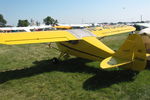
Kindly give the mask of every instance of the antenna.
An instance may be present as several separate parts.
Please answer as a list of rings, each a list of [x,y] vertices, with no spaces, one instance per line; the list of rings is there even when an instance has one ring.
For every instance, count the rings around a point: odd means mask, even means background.
[[[140,16],[141,22],[143,21],[143,15]]]
[[[82,22],[81,20],[82,24],[84,23],[84,19],[82,17]]]

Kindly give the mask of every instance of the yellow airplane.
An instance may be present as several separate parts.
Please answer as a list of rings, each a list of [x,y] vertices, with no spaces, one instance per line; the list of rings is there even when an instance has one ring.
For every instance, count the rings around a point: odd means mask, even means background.
[[[146,65],[146,49],[142,39],[140,35],[136,34],[131,34],[120,49],[116,52],[111,49],[100,41],[99,38],[112,35],[135,31],[135,28],[130,26],[119,26],[115,27],[110,27],[91,29],[79,29],[59,30],[49,31],[33,32],[29,32],[9,33],[0,33],[0,44],[12,45],[21,44],[39,43],[52,42],[56,42],[57,45],[61,52],[61,53],[60,57],[66,54],[74,55],[75,56],[92,60],[101,61],[103,58],[104,60],[100,63],[100,67],[104,69],[118,67],[139,71],[144,69]]]
[[[72,29],[72,27],[70,26],[55,26],[52,28],[56,28],[58,30],[63,30]]]

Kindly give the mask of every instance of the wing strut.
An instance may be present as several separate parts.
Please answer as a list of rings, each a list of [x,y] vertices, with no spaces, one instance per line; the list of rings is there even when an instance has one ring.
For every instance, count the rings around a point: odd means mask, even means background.
[[[115,52],[104,44],[99,40],[95,37],[83,37],[83,40],[90,44],[92,45],[90,46],[94,46],[94,47],[99,49],[99,54],[100,52],[101,57],[105,58],[110,56],[114,54]]]

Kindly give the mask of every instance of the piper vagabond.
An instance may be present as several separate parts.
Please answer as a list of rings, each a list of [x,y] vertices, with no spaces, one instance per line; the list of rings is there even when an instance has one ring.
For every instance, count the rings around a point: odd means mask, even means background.
[[[100,38],[112,35],[124,33],[131,32],[135,31],[135,28],[131,26],[113,26],[109,27],[103,27],[88,29],[74,29],[64,30],[44,31],[28,32],[8,33],[0,33],[0,44],[13,45],[20,44],[41,43],[52,42],[56,42],[57,45],[61,52],[61,56],[65,55],[66,54],[84,58],[87,59],[99,61],[104,60],[100,63],[100,67],[104,69],[110,68],[121,67],[127,69],[129,69],[139,71],[145,69],[147,58],[148,60],[149,54],[150,37],[146,37],[148,41],[144,42],[142,37],[138,34],[130,34],[125,43],[121,46],[119,50],[115,52],[115,51],[110,48],[100,41],[99,38]]]

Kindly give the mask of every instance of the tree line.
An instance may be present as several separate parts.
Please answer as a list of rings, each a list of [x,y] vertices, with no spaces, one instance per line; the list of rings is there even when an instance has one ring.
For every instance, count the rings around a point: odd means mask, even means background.
[[[58,24],[58,20],[55,19],[50,16],[47,16],[47,17],[43,19],[44,24],[46,25],[50,25],[54,26]],[[31,23],[26,19],[24,20],[18,20],[17,26],[20,27],[26,27],[30,25]],[[6,18],[5,20],[2,14],[0,14],[0,26],[6,26],[7,23]],[[37,22],[36,21],[36,25],[39,25],[41,23]],[[31,22],[32,22],[32,21],[31,20]]]
[[[5,26],[7,22],[4,18],[2,14],[0,14],[0,26]]]

